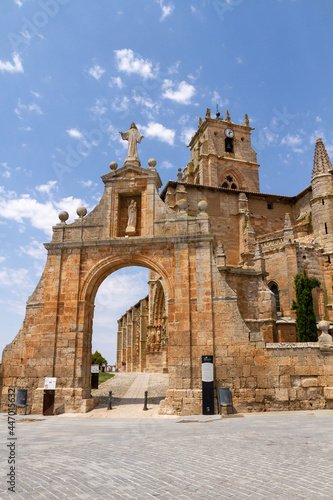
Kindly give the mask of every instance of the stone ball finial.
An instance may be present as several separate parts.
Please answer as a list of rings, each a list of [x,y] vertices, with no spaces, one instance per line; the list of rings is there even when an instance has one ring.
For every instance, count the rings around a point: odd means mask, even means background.
[[[156,159],[152,158],[151,157],[148,161],[148,164],[150,168],[155,168],[155,167],[157,163]]]
[[[64,223],[68,220],[69,216],[68,212],[63,210],[64,211],[61,211],[58,215],[59,218],[62,223]]]
[[[82,206],[80,206],[78,207],[76,212],[79,217],[82,218],[87,214],[87,210],[86,207]]]
[[[186,199],[180,199],[177,203],[177,205],[181,213],[184,213],[188,207],[188,203]]]
[[[318,324],[318,328],[321,332],[321,334],[319,337],[318,341],[321,343],[332,343],[332,337],[329,333],[329,330],[331,326],[329,321],[321,320]]]
[[[198,204],[198,208],[200,212],[200,214],[205,214],[207,209],[208,205],[207,201],[203,200],[201,200]]]
[[[117,162],[113,161],[112,161],[109,166],[112,171],[115,171],[118,167],[118,166]]]

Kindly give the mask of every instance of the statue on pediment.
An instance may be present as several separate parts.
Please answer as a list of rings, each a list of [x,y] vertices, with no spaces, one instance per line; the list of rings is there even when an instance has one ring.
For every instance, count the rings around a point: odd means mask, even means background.
[[[137,144],[141,142],[142,138],[145,138],[140,133],[137,128],[134,122],[132,122],[130,128],[127,132],[120,132],[122,139],[128,141],[128,149],[127,156],[125,160],[124,164],[129,163],[133,163],[141,165],[138,155]]]

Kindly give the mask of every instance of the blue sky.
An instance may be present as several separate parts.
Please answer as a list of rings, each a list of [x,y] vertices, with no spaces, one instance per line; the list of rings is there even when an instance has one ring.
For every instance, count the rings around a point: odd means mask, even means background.
[[[68,210],[72,221],[76,216],[76,208],[82,204],[90,210],[97,204],[104,190],[100,176],[108,172],[110,162],[116,160],[120,166],[125,159],[127,144],[121,140],[119,131],[126,131],[134,120],[145,138],[138,147],[142,166],[153,156],[164,185],[170,179],[175,180],[178,168],[185,168],[191,152],[185,147],[208,106],[215,113],[217,102],[223,118],[228,107],[233,122],[242,123],[246,112],[254,129],[252,137],[260,165],[261,191],[293,196],[310,184],[314,146],[317,137],[322,137],[332,160],[333,155],[332,98],[333,48],[333,2],[329,0],[185,0],[116,1],[108,0],[2,0],[0,6],[0,129],[1,133],[0,166],[0,350],[15,337],[24,318],[25,302],[37,284],[45,263],[46,251],[42,244],[49,241],[60,210]],[[114,362],[116,319],[130,306],[146,294],[147,273],[141,268],[128,268],[112,275],[102,284],[96,299],[93,344],[110,362]]]

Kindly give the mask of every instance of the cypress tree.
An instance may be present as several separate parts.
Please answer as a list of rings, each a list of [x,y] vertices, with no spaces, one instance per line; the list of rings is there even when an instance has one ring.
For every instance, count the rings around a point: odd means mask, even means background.
[[[312,291],[313,289],[320,286],[320,281],[315,278],[309,278],[304,270],[303,273],[299,273],[294,277],[294,281],[296,293],[296,302],[293,300],[292,309],[296,311],[296,317],[297,339],[300,342],[317,342],[318,338],[317,333],[316,319],[314,313]]]

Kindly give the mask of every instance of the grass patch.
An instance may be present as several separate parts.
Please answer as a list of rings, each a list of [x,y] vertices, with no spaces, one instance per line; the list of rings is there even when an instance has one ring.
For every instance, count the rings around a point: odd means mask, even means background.
[[[115,376],[115,374],[106,372],[100,372],[99,374],[99,378],[98,383],[99,385],[105,382],[111,378]]]

